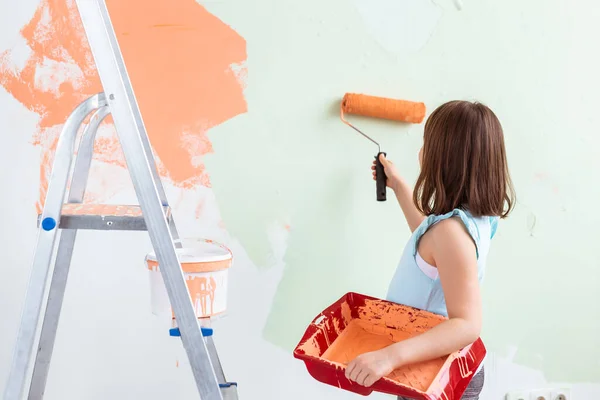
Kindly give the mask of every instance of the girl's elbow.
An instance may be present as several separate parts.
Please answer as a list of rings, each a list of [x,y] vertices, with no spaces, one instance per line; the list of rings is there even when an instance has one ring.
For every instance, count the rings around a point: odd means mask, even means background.
[[[482,322],[476,321],[465,321],[466,323],[466,335],[465,340],[469,340],[468,341],[469,344],[474,342],[478,340],[480,337],[482,328],[481,323]]]
[[[464,345],[472,344],[474,342],[478,340],[481,334],[481,322],[479,321],[460,318],[458,320],[460,321],[462,334],[462,340],[464,343]]]

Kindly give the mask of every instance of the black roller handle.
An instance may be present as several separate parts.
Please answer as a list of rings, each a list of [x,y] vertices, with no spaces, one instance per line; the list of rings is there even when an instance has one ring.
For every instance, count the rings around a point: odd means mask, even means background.
[[[379,152],[376,157],[376,163],[375,167],[376,177],[376,185],[377,201],[386,201],[387,181],[387,177],[385,173],[383,165],[380,160],[380,155],[383,154],[384,156],[388,156],[383,152]]]

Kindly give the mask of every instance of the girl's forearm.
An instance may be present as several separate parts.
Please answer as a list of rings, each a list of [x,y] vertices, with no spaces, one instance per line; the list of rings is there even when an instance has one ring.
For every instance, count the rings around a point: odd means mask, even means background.
[[[388,356],[395,368],[406,365],[434,359],[445,356],[457,351],[474,342],[478,339],[480,329],[476,324],[461,318],[452,318],[444,322],[424,333],[403,341],[390,345],[387,349],[389,352]]]
[[[394,191],[399,204],[405,216],[407,222],[412,233],[417,227],[418,227],[425,218],[424,215],[419,212],[413,202],[413,192],[412,188],[404,179],[400,178],[394,184],[392,188]]]

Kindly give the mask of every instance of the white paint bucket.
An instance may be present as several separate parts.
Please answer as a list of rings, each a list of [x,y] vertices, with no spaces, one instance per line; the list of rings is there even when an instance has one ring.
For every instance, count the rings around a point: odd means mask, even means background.
[[[232,263],[232,253],[227,247],[211,240],[203,239],[186,239],[175,241],[182,244],[181,248],[175,248],[182,267],[187,286],[189,291],[197,318],[206,318],[216,316],[226,311],[227,301],[228,271]],[[145,257],[150,276],[151,296],[151,308],[153,314],[160,315],[171,310],[172,317],[174,318],[169,299],[155,253],[151,252]]]

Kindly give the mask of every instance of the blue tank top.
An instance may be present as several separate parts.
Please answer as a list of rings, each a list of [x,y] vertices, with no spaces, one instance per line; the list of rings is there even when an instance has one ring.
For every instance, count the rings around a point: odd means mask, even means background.
[[[466,211],[456,209],[446,214],[429,216],[415,229],[405,248],[394,275],[390,283],[386,299],[393,302],[410,306],[448,317],[445,299],[439,277],[431,277],[424,272],[417,261],[418,255],[418,243],[422,236],[436,223],[452,217],[459,217],[476,244],[476,251],[479,283],[483,282],[486,262],[491,240],[495,234],[499,217],[474,217]]]

